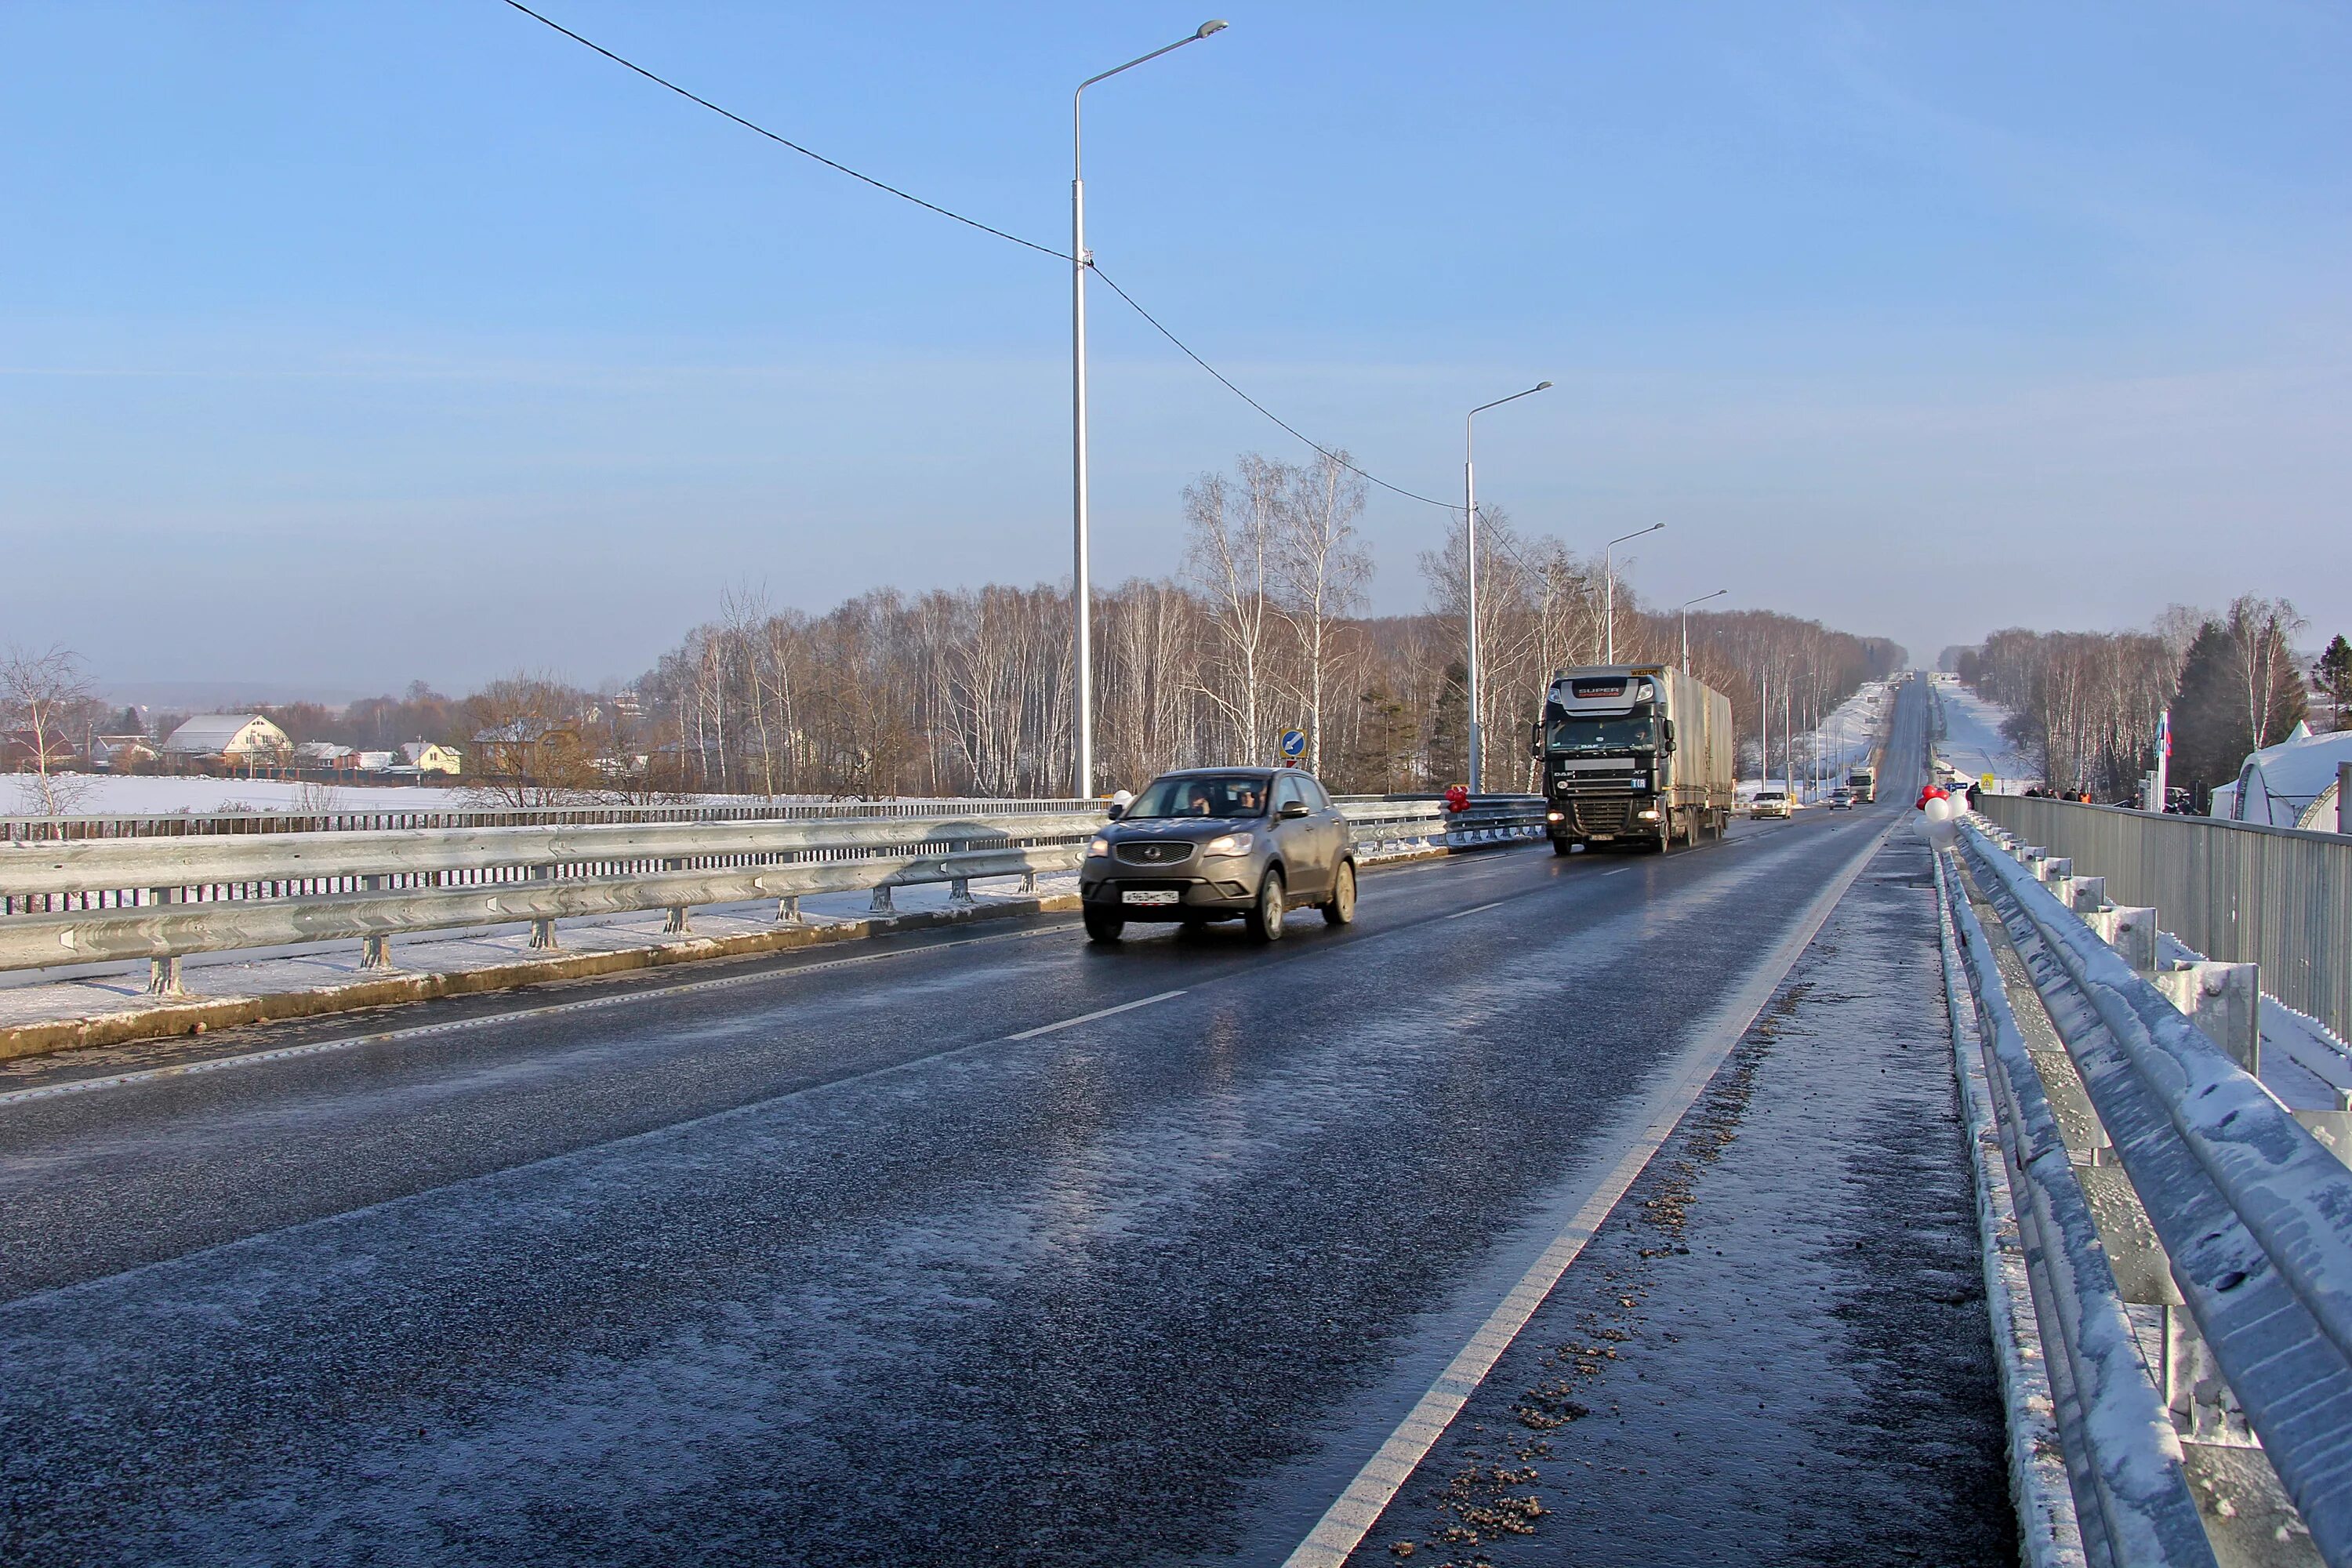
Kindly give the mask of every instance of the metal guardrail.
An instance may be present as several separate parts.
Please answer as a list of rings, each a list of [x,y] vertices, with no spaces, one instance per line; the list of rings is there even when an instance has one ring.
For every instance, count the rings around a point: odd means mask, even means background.
[[[558,919],[665,909],[680,933],[693,907],[775,899],[788,919],[803,895],[874,889],[876,909],[887,910],[891,888],[948,881],[956,901],[969,901],[971,880],[1071,870],[1105,816],[1094,802],[1072,809],[822,819],[645,821],[89,839],[0,844],[0,971],[151,959],[155,989],[175,990],[181,956],[334,940],[363,940],[371,964],[384,963],[384,937],[530,921],[535,946],[552,946]],[[1483,797],[1455,815],[1435,797],[1341,802],[1355,843],[1368,852],[1419,845],[1466,846],[1540,829],[1540,802],[1529,797]]]
[[[1045,797],[992,800],[951,798],[747,801],[654,805],[589,804],[535,807],[492,805],[459,807],[403,805],[396,790],[365,791],[390,797],[384,804],[307,810],[72,816],[0,816],[0,844],[73,842],[95,839],[214,837],[273,834],[698,822],[801,821],[853,818],[905,819],[945,816],[980,817],[1097,809],[1097,802],[1076,798]]]
[[[2352,1565],[2352,1173],[2245,1072],[1992,839],[1964,824],[1958,849],[2027,967],[2159,1242],[2189,1314],[2326,1563]]]
[[[1951,996],[1957,1045],[1981,1052],[1991,1129],[2007,1179],[2004,1220],[2013,1219],[2039,1320],[2046,1311],[2052,1321],[2042,1335],[2046,1375],[2076,1534],[2105,1548],[2088,1560],[2112,1563],[2209,1565],[2215,1560],[2182,1468],[2183,1450],[2159,1392],[2146,1372],[2120,1289],[2044,1087],[2011,1007],[1993,952],[1967,899],[1938,855],[1936,871],[1956,950],[1947,952],[1967,981]],[[2036,1499],[2037,1510],[2049,1509],[2052,1499]]]
[[[2352,837],[2022,796],[1982,795],[1978,809],[1994,824],[2055,856],[2070,858],[2082,874],[2104,876],[2116,903],[2158,909],[2163,926],[2212,960],[2260,964],[2263,989],[2287,1005],[2318,1019],[2342,1039],[2352,1039]]]

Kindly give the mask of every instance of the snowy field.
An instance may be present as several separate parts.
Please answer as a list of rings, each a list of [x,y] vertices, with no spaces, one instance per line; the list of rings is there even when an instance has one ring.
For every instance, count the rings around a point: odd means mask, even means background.
[[[2042,782],[2037,770],[2001,733],[2001,724],[2010,716],[2006,710],[1979,696],[1949,674],[1938,673],[1929,677],[1944,719],[1946,736],[1936,746],[1937,754],[1965,777],[1977,781],[1989,773],[1994,776],[1993,794],[2018,794]]]
[[[74,774],[58,782],[70,799],[69,815],[119,816],[220,813],[249,809],[263,812],[315,812],[435,809],[501,809],[506,804],[492,795],[439,785],[326,784],[257,779]],[[21,775],[0,775],[0,815],[37,815],[39,807],[29,781]],[[698,795],[676,797],[676,804],[728,804],[745,805],[821,802],[830,797],[813,795],[776,796]]]
[[[1818,728],[1797,735],[1795,793],[1800,805],[1817,804],[1843,784],[1848,770],[1866,763],[1871,751],[1883,735],[1892,689],[1884,682],[1869,682],[1832,710]],[[1770,738],[1770,788],[1782,788],[1786,755],[1783,739],[1777,728],[1778,712],[1774,731]],[[1734,794],[1740,802],[1750,801],[1763,785],[1752,778],[1738,782]],[[1808,756],[1819,759],[1817,769],[1807,762]],[[1818,779],[1808,776],[1810,771],[1818,771]]]
[[[213,813],[250,808],[265,812],[478,807],[486,803],[462,790],[430,786],[366,786],[301,784],[277,780],[83,774],[59,781],[74,814],[110,816]],[[27,781],[17,775],[0,780],[0,812],[28,816],[39,810]]]

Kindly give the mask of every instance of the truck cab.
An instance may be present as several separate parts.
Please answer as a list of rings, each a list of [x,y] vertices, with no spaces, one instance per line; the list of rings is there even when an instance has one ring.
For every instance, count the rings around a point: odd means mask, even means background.
[[[1567,854],[1579,844],[1664,848],[1676,838],[1691,843],[1704,831],[1719,831],[1729,809],[1728,702],[1688,676],[1668,667],[1618,666],[1564,669],[1554,679],[1530,742],[1541,763],[1549,834],[1557,853]],[[1723,745],[1712,744],[1717,728],[1726,732]],[[1711,774],[1724,773],[1719,792]]]

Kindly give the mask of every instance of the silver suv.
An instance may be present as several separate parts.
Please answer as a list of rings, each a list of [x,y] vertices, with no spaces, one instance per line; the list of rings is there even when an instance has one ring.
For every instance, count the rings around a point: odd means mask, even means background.
[[[1115,942],[1129,921],[1176,921],[1191,924],[1240,918],[1259,941],[1279,940],[1289,910],[1312,906],[1335,926],[1355,919],[1357,874],[1347,822],[1314,776],[1294,769],[1189,769],[1164,774],[1138,795],[1088,846],[1080,876],[1083,920],[1090,940]]]

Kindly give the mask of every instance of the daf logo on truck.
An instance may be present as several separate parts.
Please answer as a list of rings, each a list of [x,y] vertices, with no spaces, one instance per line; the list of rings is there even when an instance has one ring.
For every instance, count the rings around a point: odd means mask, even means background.
[[[1678,669],[1662,665],[1566,668],[1556,673],[1531,739],[1533,754],[1541,761],[1549,834],[1556,853],[1566,855],[1578,845],[1663,849],[1726,832],[1733,803],[1733,734],[1729,700]]]

